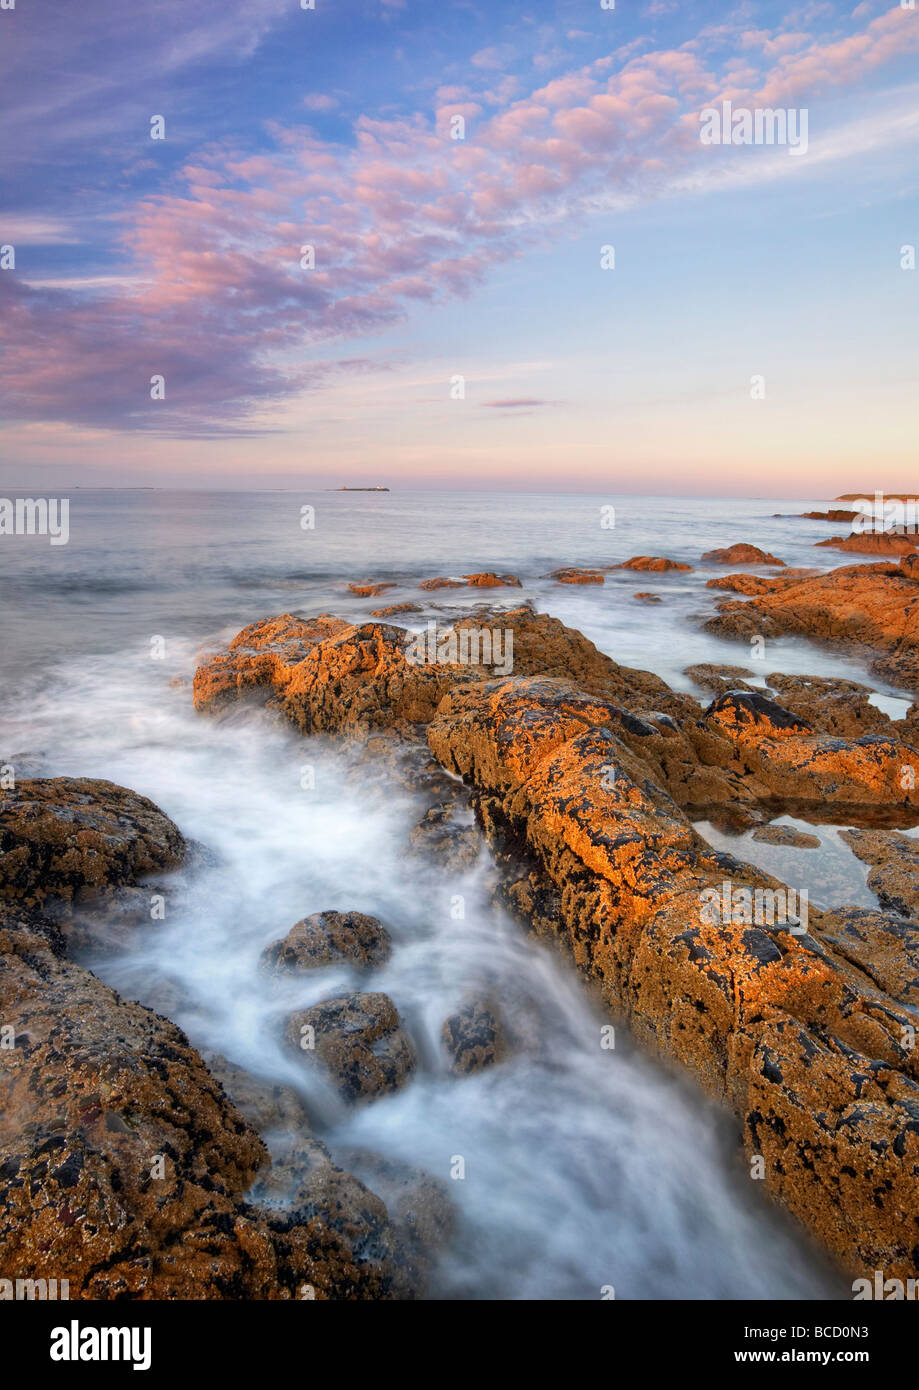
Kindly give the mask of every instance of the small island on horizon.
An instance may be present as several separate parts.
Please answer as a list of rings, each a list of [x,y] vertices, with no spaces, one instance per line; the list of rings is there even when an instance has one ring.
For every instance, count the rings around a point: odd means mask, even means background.
[[[333,490],[348,492],[354,491],[361,492],[386,492],[390,491],[389,486],[377,485],[375,486],[344,486]]]

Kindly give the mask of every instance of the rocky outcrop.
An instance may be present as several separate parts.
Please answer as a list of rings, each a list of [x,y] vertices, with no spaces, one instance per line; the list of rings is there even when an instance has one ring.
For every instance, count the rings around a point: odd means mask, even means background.
[[[285,1032],[286,1041],[305,1064],[315,1057],[323,1064],[343,1098],[348,1101],[363,1100],[398,1089],[408,1080],[416,1066],[415,1050],[402,1026],[398,1012],[389,997],[380,993],[359,993],[326,1001],[290,1015]]]
[[[391,939],[388,931],[377,918],[358,912],[323,911],[314,914],[296,923],[285,936],[267,946],[260,957],[263,967],[285,973],[295,973],[335,965],[350,965],[363,970],[375,968],[385,963],[391,954]]]
[[[113,897],[115,890],[152,874],[177,868],[186,857],[187,845],[176,825],[146,797],[104,780],[82,778],[24,779],[13,789],[0,792],[0,900],[15,901],[27,908],[55,907],[65,913],[82,904]]]
[[[915,1010],[919,1007],[919,924],[905,918],[867,908],[845,907],[823,914],[819,929],[820,940],[832,946],[837,953],[853,963],[890,996]]]
[[[465,586],[464,581],[443,577],[436,577],[419,582],[418,587],[423,590],[431,591],[448,588],[457,588]]]
[[[850,510],[832,508],[825,511],[813,510],[799,515],[803,518],[825,520],[840,523],[850,523],[861,514]]]
[[[193,687],[194,702],[197,709],[212,711],[247,694],[283,688],[293,669],[317,643],[348,628],[344,621],[327,615],[305,620],[285,614],[275,618],[261,620],[246,627],[232,640],[226,653],[211,656],[196,671]]]
[[[659,595],[651,592],[641,591],[637,591],[632,595],[636,600],[642,602],[656,604],[662,601]]]
[[[855,1271],[883,1268],[899,1277],[916,1276],[919,1257],[912,1213],[919,1203],[919,1064],[904,1040],[912,1017],[860,970],[810,934],[795,934],[793,912],[780,924],[755,919],[755,895],[783,891],[776,881],[708,848],[665,794],[647,777],[611,726],[598,723],[584,698],[580,704],[556,682],[532,680],[471,686],[447,697],[427,733],[434,755],[475,789],[476,806],[507,872],[506,899],[540,933],[560,941],[643,1043],[689,1068],[711,1093],[734,1108],[742,1119],[749,1153],[764,1159],[766,1186]],[[800,721],[754,704],[715,711],[740,740],[768,727],[772,742],[789,746],[813,737]]]
[[[867,885],[884,908],[907,917],[919,918],[919,842],[895,832],[864,829],[840,830],[840,836],[858,858],[871,866],[867,879]]]
[[[690,572],[692,568],[689,564],[676,562],[667,558],[641,555],[632,557],[628,560],[609,568],[654,572],[668,572],[675,571]]]
[[[785,562],[771,554],[766,552],[755,546],[745,543],[737,543],[727,548],[710,551],[702,554],[702,561],[706,563],[723,564],[762,564],[778,566],[784,566]]]
[[[4,1048],[0,1077],[0,1236],[5,1266],[19,1277],[68,1279],[71,1299],[259,1299],[316,1298],[386,1298],[410,1293],[410,1283],[389,1249],[360,1250],[335,1230],[334,1208],[299,1215],[267,1209],[248,1199],[247,1190],[269,1159],[261,1139],[233,1106],[180,1029],[141,1005],[127,1003],[87,970],[58,958],[47,938],[10,908],[2,908],[0,926],[0,1017],[15,1039]]]
[[[789,633],[857,649],[867,657],[878,672],[894,682],[919,687],[919,589],[910,574],[894,563],[852,565],[803,579],[755,596],[747,603],[736,600],[721,601],[718,615],[705,624],[707,630],[721,636],[748,638],[757,634],[767,638]]]
[[[772,673],[766,677],[767,685],[777,700],[784,708],[809,720],[817,730],[848,739],[856,738],[871,732],[890,731],[891,722],[887,715],[870,703],[871,687],[851,680],[811,676],[794,676],[781,673]]]
[[[758,692],[737,692],[720,695],[706,712],[706,721],[730,738],[746,770],[769,785],[774,795],[796,799],[832,800],[836,806],[879,804],[919,805],[919,791],[901,785],[905,751],[899,739],[873,733],[848,742],[817,732],[810,720],[794,714]]]
[[[915,551],[916,541],[908,536],[885,532],[864,532],[852,534],[846,537],[834,537],[814,543],[820,547],[827,547],[851,552],[882,555],[912,555]]]

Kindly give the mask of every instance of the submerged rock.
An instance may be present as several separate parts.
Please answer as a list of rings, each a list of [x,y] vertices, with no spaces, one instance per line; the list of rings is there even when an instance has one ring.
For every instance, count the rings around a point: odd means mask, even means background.
[[[472,1001],[444,1021],[440,1037],[451,1062],[451,1068],[458,1076],[476,1072],[501,1060],[507,1053],[507,1043],[503,1027],[497,1012],[487,1001]]]
[[[314,914],[296,923],[285,936],[267,946],[260,957],[262,966],[279,971],[293,973],[334,965],[352,965],[365,970],[384,964],[391,954],[391,939],[388,931],[377,918],[358,912],[323,911]]]
[[[768,824],[759,827],[753,831],[751,838],[755,841],[790,847],[811,849],[820,848],[821,840],[816,836],[799,830],[791,826],[780,824]]]
[[[387,995],[379,993],[359,993],[330,1000],[290,1015],[285,1034],[287,1042],[305,1059],[315,1055],[326,1067],[343,1097],[349,1101],[361,1100],[399,1089],[413,1073],[416,1063],[414,1048],[403,1028],[397,1010]]]
[[[459,819],[456,799],[429,808],[411,831],[410,844],[413,850],[434,860],[444,868],[455,871],[471,867],[479,857],[483,846],[483,837],[471,818],[468,824]]]
[[[423,612],[422,606],[410,602],[394,604],[383,608],[371,610],[371,617],[382,618],[409,612]]]
[[[375,597],[384,593],[389,589],[396,586],[394,582],[368,582],[359,583],[349,583],[348,588],[350,592],[360,597]]]
[[[638,591],[633,596],[636,600],[647,603],[660,603],[661,599],[659,595],[650,592]]]
[[[568,584],[588,584],[592,583],[601,584],[605,582],[603,574],[598,570],[591,570],[569,567],[552,571],[550,577],[558,582]]]

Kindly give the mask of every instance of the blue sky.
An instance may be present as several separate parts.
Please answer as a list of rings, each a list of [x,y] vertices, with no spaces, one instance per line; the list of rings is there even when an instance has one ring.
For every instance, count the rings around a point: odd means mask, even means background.
[[[18,481],[290,486],[344,482],[803,495],[914,487],[917,272],[901,269],[901,246],[918,244],[919,11],[885,3],[715,6],[658,0],[526,5],[319,0],[311,12],[292,0],[163,0],[145,5],[19,1],[0,16],[3,73],[0,244],[15,247],[15,267],[0,271],[0,403],[6,443],[0,475]],[[808,148],[702,145],[699,112],[729,97],[736,107],[807,110]],[[316,268],[300,268],[300,247],[315,244]],[[600,269],[602,246],[615,246],[615,270]],[[166,139],[150,139],[152,116],[164,117]],[[164,377],[165,399],[150,400],[153,375]],[[464,139],[450,139],[456,116],[465,119]],[[752,379],[763,378],[764,399],[751,399]]]

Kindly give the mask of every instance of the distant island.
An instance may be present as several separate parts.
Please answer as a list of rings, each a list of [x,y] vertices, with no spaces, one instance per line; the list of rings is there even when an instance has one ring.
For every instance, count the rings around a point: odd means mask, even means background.
[[[348,492],[352,491],[363,492],[387,492],[390,490],[387,486],[378,485],[376,486],[369,486],[365,487],[361,486],[355,487],[343,486],[335,490]]]

